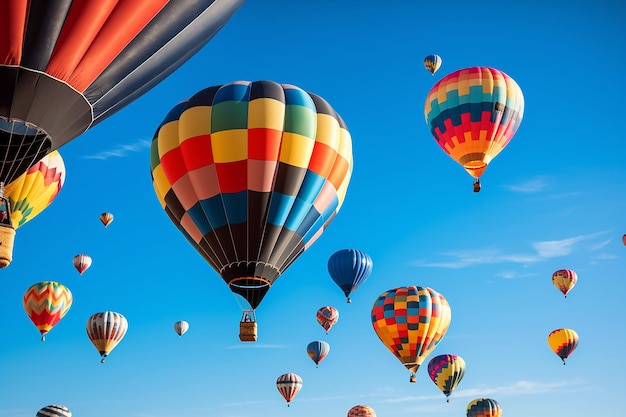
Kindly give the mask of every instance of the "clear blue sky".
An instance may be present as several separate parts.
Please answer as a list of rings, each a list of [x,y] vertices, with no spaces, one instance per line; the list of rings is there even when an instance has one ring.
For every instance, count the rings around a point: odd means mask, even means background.
[[[624,333],[626,248],[620,240],[626,229],[626,143],[623,138],[626,6],[618,1],[572,2],[550,0],[529,5],[511,2],[302,1],[248,1],[205,48],[169,78],[128,107],[60,149],[67,168],[67,181],[55,203],[17,232],[13,264],[1,271],[3,326],[0,347],[0,417],[31,417],[46,404],[66,404],[77,417],[162,417],[345,416],[352,405],[367,404],[381,417],[465,416],[465,406],[476,397],[490,397],[501,403],[504,417],[617,415],[621,409]],[[324,235],[278,279],[258,309],[259,342],[245,345],[238,340],[239,306],[225,284],[173,226],[157,202],[150,180],[149,145],[155,130],[172,106],[203,88],[232,81],[266,79],[295,85],[324,97],[346,121],[353,138],[354,172],[343,208]],[[507,148],[493,161],[482,178],[483,189],[478,195],[471,191],[471,177],[439,149],[424,122],[423,105],[434,82],[454,70],[475,65],[499,68],[515,79],[525,94],[526,108],[521,127]],[[464,357],[468,372],[448,403],[421,367],[415,384],[408,383],[408,373],[378,339],[371,326],[370,309],[377,296],[390,288],[407,285],[430,286],[444,295],[453,309],[450,330],[432,354],[452,353]],[[48,335],[44,344],[22,308],[22,294],[32,283],[54,279],[69,287],[75,298],[70,312]],[[348,303],[327,274],[327,257],[342,248],[359,248],[372,256],[375,270]],[[85,322],[92,313],[114,309],[127,317],[130,329],[104,365],[85,334]],[[581,339],[565,367],[546,344],[549,331],[562,327],[575,328]],[[302,376],[304,387],[288,409],[275,386],[277,376],[292,371]],[[551,283],[551,274],[562,267],[576,270],[580,280],[566,300]],[[327,336],[315,320],[316,310],[330,304],[341,311],[338,323]],[[332,349],[318,369],[305,353],[308,342],[326,339]],[[422,66],[423,57],[433,52],[443,57],[443,66],[433,78]],[[94,265],[81,276],[72,268],[72,257],[80,252],[91,255]],[[180,339],[171,327],[176,320],[188,320],[191,330]],[[112,211],[116,220],[105,230],[97,218],[102,211]]]

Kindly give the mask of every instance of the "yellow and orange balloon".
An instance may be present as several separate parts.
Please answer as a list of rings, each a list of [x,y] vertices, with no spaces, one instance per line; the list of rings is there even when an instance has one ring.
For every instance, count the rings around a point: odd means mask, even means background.
[[[23,297],[23,305],[26,313],[41,334],[41,340],[45,342],[45,336],[68,312],[72,304],[73,299],[72,294],[68,288],[58,282],[48,281],[44,281],[35,284],[28,288]]]
[[[571,290],[576,284],[578,279],[576,272],[570,269],[561,269],[553,273],[552,278],[552,282],[555,287],[566,297]]]
[[[548,343],[553,352],[559,356],[563,362],[564,366],[566,363],[566,359],[571,355],[578,345],[579,337],[576,331],[568,328],[563,328],[552,331],[548,336]]]

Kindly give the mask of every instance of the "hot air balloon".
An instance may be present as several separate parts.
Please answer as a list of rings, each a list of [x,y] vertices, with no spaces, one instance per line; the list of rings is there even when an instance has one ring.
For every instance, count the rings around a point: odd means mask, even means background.
[[[49,206],[59,193],[64,183],[66,175],[65,166],[59,151],[54,151],[39,160],[24,173],[7,185],[2,193],[0,183],[0,268],[8,266],[12,260],[12,254],[16,230],[32,219]]]
[[[371,407],[364,405],[359,405],[352,407],[348,412],[347,417],[376,417],[376,413],[375,412]]]
[[[319,324],[323,327],[327,335],[329,331],[338,320],[339,316],[339,312],[336,308],[329,306],[324,306],[318,310],[316,314],[316,318]]]
[[[127,332],[128,326],[128,322],[124,316],[116,312],[107,311],[93,314],[87,321],[86,328],[87,334],[90,340],[101,356],[101,363],[105,363],[105,359],[123,338]]]
[[[552,278],[552,282],[554,286],[562,292],[566,298],[570,290],[574,287],[577,282],[577,275],[575,271],[568,269],[563,269],[557,271],[553,273]]]
[[[276,382],[277,389],[286,401],[289,407],[289,404],[299,392],[302,386],[302,381],[301,377],[294,373],[287,373],[279,376]]]
[[[114,219],[114,218],[113,214],[106,212],[104,212],[100,214],[99,218],[102,223],[105,227],[105,228],[109,226],[112,222]]]
[[[83,254],[79,254],[73,257],[73,264],[75,268],[79,273],[81,275],[91,266],[92,262],[92,260],[90,256]]]
[[[380,295],[374,303],[371,312],[372,325],[376,333],[382,342],[400,361],[410,372],[410,382],[416,382],[415,374],[422,363],[444,336],[449,327],[451,319],[451,309],[446,299],[439,293],[428,287],[409,286],[391,289]]]
[[[126,0],[109,1],[95,0],[72,1],[68,0],[54,1],[15,0],[2,2],[0,17],[0,189],[28,170],[34,163],[124,107],[142,95],[178,68],[206,44],[240,7],[244,0],[158,0],[148,1]],[[5,247],[15,237],[9,232],[0,234],[0,243]]]
[[[495,400],[486,398],[478,398],[470,402],[467,407],[467,417],[501,417],[502,413],[502,410],[499,404]]]
[[[432,134],[441,148],[474,178],[474,192],[480,191],[480,178],[489,164],[509,142],[516,132],[522,120],[524,109],[524,100],[522,92],[517,83],[506,74],[494,68],[480,67],[473,67],[459,70],[447,75],[430,90],[425,103],[425,114],[426,122]]]
[[[434,76],[434,74],[440,67],[442,63],[442,60],[440,56],[435,54],[427,55],[424,59],[424,65],[427,70]]]
[[[564,365],[566,364],[566,360],[577,347],[579,340],[579,336],[574,330],[566,328],[553,330],[548,336],[548,343],[550,347],[562,360]]]
[[[269,289],[280,276],[322,233],[334,218],[343,203],[352,171],[351,138],[344,122],[326,101],[295,86],[278,84],[272,81],[238,82],[210,87],[174,107],[156,131],[151,148],[151,169],[154,188],[160,203],[172,221],[192,245],[227,283],[231,291],[246,300],[239,333],[242,341],[256,341],[256,327],[254,312]]]
[[[37,412],[36,417],[72,417],[72,412],[66,406],[60,405],[50,405],[41,409]]]
[[[35,284],[28,288],[23,297],[23,305],[26,313],[42,335],[41,340],[45,342],[45,336],[68,312],[72,304],[73,299],[72,294],[68,288],[58,282],[44,281]]]
[[[181,336],[187,332],[189,328],[189,323],[185,321],[178,321],[174,323],[174,329],[176,333],[180,336]]]
[[[622,242],[625,247],[626,245],[626,235],[625,233],[622,237]]]
[[[345,249],[334,253],[329,259],[328,264],[328,270],[331,277],[335,283],[339,286],[346,296],[348,304],[351,302],[350,295],[358,286],[368,278],[372,271],[373,265],[371,257],[362,251],[354,249]]]
[[[449,354],[442,354],[431,359],[428,364],[428,373],[431,379],[440,390],[444,393],[447,398],[447,402],[449,402],[449,396],[464,376],[466,367],[465,362],[460,356]]]
[[[314,341],[308,344],[307,349],[307,353],[310,358],[314,361],[317,367],[322,360],[327,356],[330,350],[330,346],[327,342],[318,340],[319,341]]]

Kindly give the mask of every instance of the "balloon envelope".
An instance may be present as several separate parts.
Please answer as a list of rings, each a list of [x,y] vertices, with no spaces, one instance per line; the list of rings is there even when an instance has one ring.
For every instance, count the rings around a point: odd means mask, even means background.
[[[352,407],[348,412],[347,417],[376,417],[376,415],[375,411],[371,407],[364,405],[359,405]]]
[[[90,340],[101,356],[103,364],[105,359],[123,338],[127,332],[128,326],[128,322],[124,316],[116,312],[108,311],[93,314],[87,321],[86,328],[87,334]]]
[[[373,265],[372,259],[369,255],[362,251],[354,249],[345,249],[336,252],[328,259],[328,270],[330,275],[333,280],[341,289],[344,293],[349,303],[350,301],[349,295],[363,282],[368,278],[372,271]]]
[[[488,165],[506,146],[517,131],[522,120],[524,109],[524,99],[521,89],[513,79],[503,72],[493,68],[483,67],[472,67],[456,71],[444,77],[430,90],[425,103],[425,116],[427,125],[438,144],[449,156],[463,167],[472,176],[479,179]]]
[[[548,343],[550,347],[562,360],[564,365],[567,358],[571,355],[578,345],[579,340],[579,336],[574,330],[566,328],[553,330],[548,336]]]
[[[70,1],[43,1],[17,0],[3,1],[0,16],[0,159],[0,181],[9,183],[47,153],[60,147],[136,99],[178,68],[206,44],[242,4],[244,0],[155,0],[151,1],[133,0],[106,1],[98,0]]]
[[[10,214],[13,227],[17,229],[35,217],[51,204],[60,192],[65,181],[66,171],[63,159],[58,151],[54,151],[39,160],[25,172],[6,186],[4,192],[10,203]]]
[[[381,294],[374,303],[371,312],[372,325],[380,340],[411,373],[411,383],[415,378],[415,373],[425,359],[441,340],[449,328],[451,317],[451,309],[446,299],[441,294],[428,287],[409,286],[395,288]]]
[[[466,412],[467,417],[500,417],[502,414],[502,410],[498,402],[492,399],[484,398],[479,398],[470,402],[467,407]]]
[[[319,341],[314,341],[308,344],[307,349],[307,354],[315,363],[317,365],[327,356],[330,350],[330,346],[327,342],[318,340]]]
[[[253,310],[257,307],[273,283],[322,233],[334,218],[343,203],[352,170],[351,138],[344,122],[326,101],[297,87],[266,81],[238,82],[206,88],[172,109],[155,133],[151,149],[151,171],[156,195],[169,217],[187,239],[229,286],[231,291],[245,298]]]
[[[184,321],[178,321],[174,323],[174,329],[176,333],[180,336],[181,336],[187,332],[189,328],[189,326],[188,322]]]
[[[433,75],[439,69],[442,63],[442,60],[440,56],[435,54],[427,55],[424,59],[424,65],[427,70]]]
[[[100,220],[105,227],[105,228],[109,226],[112,222],[114,219],[114,218],[113,214],[107,212],[103,212],[99,217]]]
[[[42,342],[44,337],[68,312],[72,304],[73,299],[72,294],[68,288],[58,282],[48,281],[43,281],[35,284],[28,288],[23,297],[23,305],[27,315],[40,332],[42,336]]]
[[[465,373],[466,366],[465,362],[460,356],[449,354],[443,354],[432,358],[428,364],[428,373],[431,379],[438,388],[448,397],[456,387],[462,379]]]
[[[73,264],[75,268],[79,273],[81,275],[91,266],[92,262],[92,260],[90,256],[83,254],[77,254],[73,259]]]
[[[316,314],[316,318],[318,322],[325,330],[327,334],[331,328],[335,325],[338,320],[339,316],[339,311],[335,308],[331,306],[324,306],[318,310]]]
[[[293,400],[300,390],[302,386],[302,380],[300,376],[294,373],[289,373],[278,376],[276,384],[278,390],[285,400],[289,403]]]
[[[575,271],[568,269],[562,269],[553,273],[552,278],[552,282],[553,284],[566,298],[568,294],[577,282],[578,277]]]
[[[37,412],[36,417],[72,417],[72,412],[66,407],[62,405],[50,405],[41,409]]]

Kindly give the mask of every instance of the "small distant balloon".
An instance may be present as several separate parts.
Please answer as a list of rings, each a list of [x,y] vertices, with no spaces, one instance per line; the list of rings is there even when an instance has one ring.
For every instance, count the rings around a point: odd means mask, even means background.
[[[449,354],[442,354],[431,359],[428,364],[428,373],[431,379],[440,390],[444,393],[447,398],[447,403],[451,400],[448,398],[464,376],[466,367],[465,362],[460,356]]]
[[[107,227],[111,224],[114,219],[114,215],[108,212],[105,212],[99,215],[100,220],[106,228]]]
[[[349,304],[351,301],[350,296],[351,292],[355,291],[359,285],[367,279],[372,272],[373,262],[370,256],[362,251],[354,249],[344,249],[334,253],[329,259],[327,267],[330,275],[333,280],[340,288],[344,293]]]
[[[364,405],[359,405],[352,407],[348,412],[347,417],[376,417],[376,415],[375,411],[371,407]]]
[[[23,297],[23,306],[28,316],[40,332],[42,336],[40,340],[45,341],[45,336],[68,312],[72,304],[73,299],[72,294],[68,288],[58,282],[44,281],[32,285],[25,293]]]
[[[435,54],[427,55],[424,59],[424,65],[427,70],[434,76],[434,73],[438,71],[438,70],[441,66],[442,62],[442,60],[440,56]]]
[[[77,254],[73,259],[73,264],[75,268],[79,273],[79,275],[81,275],[91,266],[92,262],[92,261],[91,257],[85,254]]]
[[[176,333],[180,336],[181,336],[187,332],[189,328],[189,323],[185,321],[178,321],[174,323],[174,329]]]
[[[579,336],[574,330],[566,328],[560,328],[562,329],[557,329],[551,332],[548,337],[548,343],[550,347],[562,360],[564,365],[566,364],[566,359],[571,355],[578,345],[579,340]]]
[[[105,359],[124,337],[128,328],[128,322],[124,316],[116,312],[108,311],[93,314],[88,320],[86,326],[87,334],[90,340],[101,356],[101,362],[104,363]]]
[[[318,322],[325,330],[327,335],[331,328],[335,325],[339,317],[339,313],[337,309],[331,306],[324,306],[318,310],[316,314],[316,318]]]
[[[568,269],[562,269],[553,273],[552,278],[552,282],[553,284],[566,298],[568,294],[577,282],[578,277],[575,271]]]
[[[330,346],[327,342],[318,340],[312,342],[308,344],[307,349],[307,353],[310,358],[314,361],[317,367],[322,360],[327,356],[330,350]]]
[[[625,247],[626,245],[626,235],[625,233],[622,237],[622,242]]]
[[[302,380],[300,376],[294,373],[288,373],[282,375],[277,378],[276,385],[278,390],[283,397],[287,401],[288,407],[289,404],[299,392],[302,386]]]
[[[502,409],[498,402],[492,399],[486,398],[479,398],[472,401],[468,404],[466,412],[467,417],[501,417],[502,413]]]
[[[44,407],[37,412],[36,417],[72,417],[72,413],[68,407],[61,405],[49,405]]]

